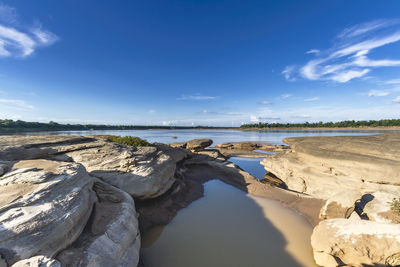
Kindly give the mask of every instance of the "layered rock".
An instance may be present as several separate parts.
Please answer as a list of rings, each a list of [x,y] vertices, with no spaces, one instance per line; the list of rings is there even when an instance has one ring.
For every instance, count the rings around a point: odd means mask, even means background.
[[[105,143],[102,147],[73,151],[66,154],[76,161],[82,163],[92,175],[112,185],[125,191],[134,197],[143,199],[152,198],[159,196],[166,192],[172,185],[176,181],[174,176],[177,162],[185,158],[189,152],[183,149],[172,149],[168,146],[159,144],[149,147],[138,147],[138,148],[123,146],[110,143]]]
[[[400,224],[389,224],[363,220],[329,219],[320,223],[314,230],[311,240],[314,251],[314,257],[318,265],[329,267],[346,265],[347,266],[396,266],[400,265]]]
[[[271,152],[286,151],[290,147],[283,145],[274,145],[264,142],[252,142],[248,141],[246,142],[232,142],[221,144],[215,145],[225,157],[243,157],[256,158],[265,157],[269,154],[274,154]]]
[[[137,198],[153,198],[161,195],[169,189],[175,181],[174,175],[176,164],[191,152],[181,149],[172,149],[168,145],[157,144],[147,147],[130,147],[116,144],[108,141],[100,136],[6,136],[0,136],[0,160],[5,160],[9,161],[27,159],[35,159],[42,158],[61,161],[73,161],[78,162],[85,166],[89,173],[127,192]],[[0,171],[8,167],[0,161]]]
[[[157,197],[169,190],[174,183],[177,164],[190,154],[189,150],[172,148],[162,144],[154,144],[148,147],[130,147],[113,143],[100,136],[73,137],[57,136],[6,137],[2,136],[0,140],[0,225],[0,255],[4,260],[0,260],[0,264],[23,266],[59,266],[60,262],[64,266],[136,266],[139,260],[140,238],[137,216],[133,197],[147,199]],[[59,261],[54,260],[55,256]]]
[[[63,251],[56,257],[64,266],[137,266],[139,259],[140,237],[134,202],[132,198],[125,192],[98,180],[94,185],[94,189],[99,200],[95,205],[91,220],[80,237],[68,248]]]
[[[61,264],[56,260],[49,258],[45,256],[34,256],[34,257],[19,261],[12,265],[12,267],[61,267]]]
[[[82,165],[75,163],[57,162],[45,160],[28,160],[17,162],[11,169],[0,178],[0,235],[0,253],[9,265],[21,260],[37,255],[52,257],[69,245],[80,235],[88,220],[96,197],[92,189],[93,179],[89,176]]]
[[[266,158],[262,162],[266,169],[284,181],[290,189],[324,199],[328,199],[343,191],[359,191],[363,193],[378,191],[396,192],[400,183],[400,158],[398,154],[400,150],[400,134],[389,134],[385,135],[364,136],[320,137],[289,138],[284,140],[292,147],[288,152],[278,152],[274,155]]]
[[[188,149],[194,152],[202,151],[203,150],[211,145],[212,145],[213,141],[210,139],[194,139],[186,142],[179,142],[170,144],[170,146],[174,147],[175,148],[183,148]]]

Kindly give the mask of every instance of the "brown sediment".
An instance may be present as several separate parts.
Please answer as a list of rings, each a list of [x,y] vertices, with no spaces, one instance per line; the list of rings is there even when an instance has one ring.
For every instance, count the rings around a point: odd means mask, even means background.
[[[390,210],[391,211],[382,212],[378,213],[379,216],[392,222],[393,223],[400,223],[400,213]]]
[[[239,189],[253,196],[262,197],[278,201],[301,214],[310,222],[312,226],[316,226],[320,220],[319,215],[320,210],[325,203],[323,200],[312,198],[302,194],[285,190],[260,182],[260,181],[231,163],[212,159],[203,155],[194,155],[191,159],[185,160],[177,170],[176,175],[177,180],[172,188],[167,192],[158,198],[146,200],[136,200],[136,208],[139,215],[139,223],[141,232],[144,233],[153,227],[168,224],[176,215],[178,211],[203,196],[204,189],[203,184],[208,181],[218,179]]]

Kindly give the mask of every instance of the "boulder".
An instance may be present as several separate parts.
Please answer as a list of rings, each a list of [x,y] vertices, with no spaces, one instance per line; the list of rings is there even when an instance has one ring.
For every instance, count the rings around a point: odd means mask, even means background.
[[[140,239],[137,217],[134,202],[131,196],[123,191],[118,189],[99,180],[95,182],[94,189],[99,200],[95,205],[91,221],[86,227],[80,238],[69,247],[58,254],[57,258],[63,266],[119,266],[123,267],[128,266],[136,267],[139,261]]]
[[[52,257],[73,242],[80,235],[88,220],[96,197],[92,189],[93,180],[87,173],[85,169],[81,164],[75,163],[57,162],[46,160],[27,160],[16,162],[11,169],[0,178],[0,253],[9,265],[21,260],[37,255]]]
[[[200,151],[211,145],[212,145],[213,141],[210,139],[195,139],[188,141],[186,144],[186,148],[192,151]]]
[[[41,255],[42,256],[37,256],[33,257],[23,260],[17,262],[10,267],[61,267],[61,265],[57,260],[46,257]]]
[[[100,147],[75,151],[66,154],[75,160],[74,161],[79,162],[86,167],[90,174],[112,185],[125,191],[136,198],[146,199],[158,197],[167,191],[175,181],[175,174],[176,164],[187,156],[189,151],[182,149],[174,149],[166,145],[158,144],[148,147],[129,147],[108,143]]]
[[[354,266],[358,267],[367,266],[398,266],[400,263],[400,224],[391,224],[362,220],[334,219],[329,219],[320,222],[318,226],[314,229],[311,239],[314,254],[314,258],[317,264],[327,267],[340,266]]]

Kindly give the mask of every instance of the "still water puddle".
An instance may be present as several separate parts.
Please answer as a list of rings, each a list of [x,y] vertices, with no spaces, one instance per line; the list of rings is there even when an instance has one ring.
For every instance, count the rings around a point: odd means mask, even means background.
[[[205,184],[205,196],[179,212],[168,226],[155,228],[142,237],[142,254],[146,267],[214,267],[226,267],[299,266],[316,266],[313,260],[310,239],[312,231],[311,225],[302,217],[293,211],[283,206],[278,202],[266,199],[251,196],[218,180],[213,180]]]
[[[254,177],[258,179],[264,179],[264,177],[267,172],[264,168],[265,167],[259,163],[265,158],[250,158],[236,157],[232,157],[228,159],[230,161],[236,165],[240,166],[241,168],[250,174]]]

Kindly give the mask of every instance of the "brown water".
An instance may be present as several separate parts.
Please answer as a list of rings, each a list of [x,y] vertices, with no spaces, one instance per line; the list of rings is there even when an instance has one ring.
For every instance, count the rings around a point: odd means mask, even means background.
[[[249,195],[218,180],[214,180],[205,184],[205,196],[179,212],[172,222],[165,227],[154,228],[142,237],[143,257],[146,267],[225,267],[254,267],[269,266],[273,267],[286,266],[316,266],[313,260],[310,239],[312,230],[311,226],[302,216],[274,201]]]

